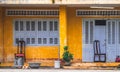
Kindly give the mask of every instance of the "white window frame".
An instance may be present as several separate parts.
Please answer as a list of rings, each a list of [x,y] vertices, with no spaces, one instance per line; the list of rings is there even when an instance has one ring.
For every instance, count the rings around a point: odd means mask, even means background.
[[[13,36],[14,45],[18,45],[16,43],[16,38],[20,38],[18,39],[23,38],[24,38],[25,42],[28,41],[25,39],[29,38],[32,39],[30,38],[35,38],[35,44],[25,44],[28,46],[58,46],[59,44],[59,23],[58,19],[15,19],[13,22],[13,33],[14,31]],[[35,23],[35,31],[27,31],[26,28],[26,23],[24,22],[29,21],[31,22],[32,21],[36,22]],[[38,31],[38,21],[42,21],[40,22],[46,21],[47,23],[47,31],[43,31],[43,28],[42,31]],[[24,31],[20,31],[19,29],[19,31],[15,31],[15,21],[23,21],[24,29]],[[49,22],[51,21],[54,22],[52,23],[57,22],[57,24],[58,28],[57,26],[58,30],[56,32],[55,30],[53,31],[48,30],[50,29],[49,24],[50,26]],[[38,38],[42,38],[43,41],[43,38],[47,38],[47,44],[43,44],[42,42],[42,44],[38,44]],[[53,38],[54,41],[52,42],[54,43],[50,44],[49,42],[50,38]],[[55,44],[54,40],[55,41],[55,38],[57,38],[58,42],[57,40],[57,44]],[[18,25],[20,26],[20,24]],[[20,27],[18,28],[20,29]],[[54,30],[54,27],[53,28]],[[30,41],[31,43],[31,40]]]

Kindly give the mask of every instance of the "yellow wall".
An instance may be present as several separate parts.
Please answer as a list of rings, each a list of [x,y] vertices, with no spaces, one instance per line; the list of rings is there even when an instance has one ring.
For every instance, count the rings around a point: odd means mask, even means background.
[[[44,19],[51,18],[57,18],[58,20],[58,17],[48,17],[40,16],[42,17],[38,16],[5,16],[4,27],[4,50],[5,48],[4,56],[5,62],[9,62],[14,60],[14,53],[16,53],[17,47],[13,45],[13,20],[17,18],[21,19],[24,18],[24,19],[27,18],[31,19],[34,18],[32,19],[37,18],[44,18],[42,19],[46,18]],[[26,49],[26,56],[27,60],[32,60],[47,59],[54,59],[58,58],[58,46],[27,46]],[[44,8],[43,9],[48,9],[50,8]],[[1,35],[0,38],[1,42],[2,41],[1,39]],[[10,8],[6,8],[4,9],[8,9]],[[55,9],[57,8],[53,8],[51,9]],[[38,9],[38,8],[36,8],[34,9]],[[42,9],[42,8],[39,8],[40,9]],[[5,10],[4,11],[5,13]]]
[[[76,14],[76,8],[70,7],[66,10],[69,10],[67,11],[68,17],[67,15],[68,21],[68,25],[67,23],[68,31],[67,29],[68,33],[67,31],[68,40],[68,44],[70,52],[73,53],[75,59],[80,59],[81,61],[82,57],[82,18],[81,17],[77,17]]]
[[[63,47],[64,49],[64,46],[67,46],[67,7],[65,6],[60,6],[59,11],[60,9],[59,20],[59,25],[60,23],[59,28],[60,29],[59,32],[60,36],[59,34],[60,38],[60,57],[61,59],[64,51]]]
[[[3,19],[4,21],[3,14],[2,7],[0,7],[0,61],[4,60],[3,59],[3,50],[4,52],[3,47]]]
[[[0,8],[0,59],[1,61],[3,57],[1,56],[4,56],[4,61],[6,62],[13,61],[14,59],[14,53],[16,53],[17,47],[15,46],[13,46],[13,20],[17,18],[19,19],[23,19],[28,18],[26,19],[30,18],[28,19],[40,18],[44,19],[51,18],[55,18],[59,19],[59,24],[60,32],[59,30],[60,38],[59,36],[60,40],[60,57],[62,58],[63,51],[63,47],[67,45],[68,45],[69,49],[70,52],[73,53],[74,57],[74,59],[78,59],[82,60],[82,19],[83,17],[80,17],[76,16],[76,9],[78,8],[72,7],[61,6],[58,8],[49,8],[45,7],[39,8],[35,7],[37,8],[28,8],[30,7],[24,8],[19,7],[15,8],[11,7],[5,8]],[[59,46],[27,46],[26,49],[26,54],[27,60],[33,60],[37,59],[35,60],[44,59],[54,59],[58,58],[58,50]],[[5,14],[5,10],[8,9],[59,9],[60,13],[59,17],[53,17],[37,16],[6,16]],[[90,17],[84,17],[85,18],[103,18],[103,16],[95,17],[97,16],[93,17],[94,16]],[[2,9],[3,12],[1,12],[1,9]],[[4,31],[3,33],[3,28],[4,27]],[[89,8],[84,8],[87,9]],[[111,17],[114,18],[116,17]],[[1,25],[5,25],[3,26]],[[4,40],[4,44],[3,42]]]

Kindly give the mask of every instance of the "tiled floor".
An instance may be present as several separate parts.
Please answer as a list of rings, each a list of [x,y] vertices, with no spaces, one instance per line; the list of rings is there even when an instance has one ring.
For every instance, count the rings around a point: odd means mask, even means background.
[[[120,70],[75,70],[61,69],[0,69],[0,72],[120,72]]]

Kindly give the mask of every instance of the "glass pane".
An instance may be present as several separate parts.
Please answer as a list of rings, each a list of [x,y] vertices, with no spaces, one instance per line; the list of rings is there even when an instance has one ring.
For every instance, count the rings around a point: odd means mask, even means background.
[[[119,31],[118,37],[119,39],[119,43],[120,45],[120,21],[118,25],[119,25],[118,27]]]
[[[27,38],[26,42],[27,40],[27,42],[25,43],[30,44],[30,38]]]
[[[54,23],[54,31],[58,31],[58,22],[56,20]]]
[[[29,31],[30,31],[30,21],[26,21],[26,30]]]
[[[108,44],[111,44],[111,24],[112,23],[108,22]]]
[[[112,44],[115,44],[115,22],[112,22]]]
[[[50,44],[53,44],[53,38],[50,38],[49,41]]]
[[[53,31],[53,21],[50,21],[50,31]]]
[[[24,31],[23,30],[24,25],[23,27],[23,21],[20,21],[20,31]]]
[[[16,38],[15,40],[16,44],[18,44],[19,38]]]
[[[32,21],[31,24],[31,31],[35,31],[35,21]]]
[[[89,35],[88,37],[89,33],[89,25],[87,20],[85,23],[85,44],[88,44],[88,40],[89,38],[88,39]]]
[[[31,41],[32,44],[35,44],[35,38],[32,38]]]
[[[92,45],[93,41],[93,21],[90,21],[90,42]]]
[[[43,21],[43,31],[46,31],[47,29],[47,22],[45,21]]]
[[[24,38],[20,38],[20,41],[24,41]]]
[[[38,21],[38,31],[42,31],[41,30],[42,25],[41,27],[41,21]]]
[[[56,38],[54,38],[54,44],[58,44],[58,39]]]
[[[19,30],[19,26],[18,21],[15,21],[15,31],[18,31]]]
[[[43,44],[47,44],[47,39],[45,38],[43,38]]]
[[[38,44],[42,44],[42,39],[40,38],[38,38]]]

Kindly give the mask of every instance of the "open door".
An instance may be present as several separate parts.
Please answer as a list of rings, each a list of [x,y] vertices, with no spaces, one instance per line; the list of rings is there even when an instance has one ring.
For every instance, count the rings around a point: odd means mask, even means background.
[[[93,62],[93,56],[94,52],[93,47],[93,38],[94,24],[94,20],[84,20],[83,23],[83,32],[82,33],[83,37],[82,35],[83,39],[82,37],[83,41],[83,44],[82,47],[83,45],[82,49],[83,47],[82,52],[82,61],[85,62]]]
[[[106,40],[107,45],[106,43],[107,49],[106,48],[107,55],[107,62],[115,62],[115,60],[117,53],[117,46],[116,48],[117,44],[117,27],[116,20],[107,20],[106,33],[107,37],[106,35],[107,40],[106,38],[107,42]]]

